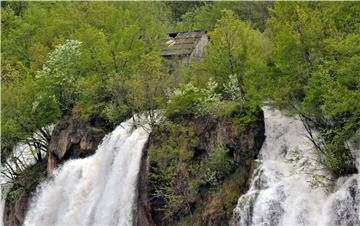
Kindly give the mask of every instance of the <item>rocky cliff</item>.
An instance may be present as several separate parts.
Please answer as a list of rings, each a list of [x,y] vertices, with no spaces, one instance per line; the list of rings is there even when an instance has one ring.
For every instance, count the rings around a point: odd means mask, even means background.
[[[49,146],[47,161],[40,162],[30,167],[20,174],[17,179],[18,186],[16,185],[12,187],[6,200],[4,215],[4,224],[6,225],[13,226],[22,225],[28,206],[30,200],[37,186],[42,180],[46,179],[46,171],[49,177],[50,176],[54,168],[59,164],[69,159],[79,158],[83,158],[95,153],[97,147],[106,133],[110,130],[102,119],[97,118],[87,121],[71,119],[60,121],[54,128]]]
[[[248,179],[250,175],[253,161],[257,155],[264,139],[264,128],[263,113],[259,110],[256,116],[256,120],[243,127],[239,127],[233,117],[222,117],[215,120],[208,120],[203,118],[180,120],[176,122],[176,117],[166,120],[155,127],[143,151],[138,186],[138,207],[135,222],[140,226],[168,225],[170,221],[165,215],[163,209],[167,207],[163,198],[158,195],[158,189],[164,182],[162,175],[156,173],[159,168],[159,161],[156,157],[156,151],[165,151],[168,146],[174,146],[171,150],[184,149],[187,163],[182,165],[186,172],[191,172],[193,166],[197,164],[202,167],[195,169],[193,176],[183,177],[179,174],[169,175],[180,178],[174,182],[184,181],[187,183],[179,185],[192,194],[191,199],[187,204],[187,212],[180,214],[174,213],[175,217],[171,224],[187,225],[193,222],[200,225],[226,225],[239,195],[247,190]],[[46,178],[46,172],[51,173],[55,166],[69,159],[86,157],[93,154],[104,136],[109,130],[101,119],[90,121],[63,120],[55,126],[49,146],[49,153],[47,161],[34,165],[30,170],[35,176],[28,177],[25,188],[13,187],[12,191],[14,195],[7,197],[4,218],[5,225],[21,225],[24,220],[29,201],[38,184]],[[218,178],[216,186],[204,181],[206,176],[203,166],[215,150],[220,147],[225,147],[233,163],[229,172]],[[172,153],[168,154],[162,154],[162,161],[170,161]],[[27,172],[23,176],[32,174]],[[198,186],[192,187],[196,182]],[[180,165],[176,163],[176,168]],[[168,170],[168,166],[163,169]],[[199,179],[202,183],[197,183]]]
[[[100,119],[96,119],[89,121],[82,121],[74,120],[62,121],[57,124],[54,129],[52,135],[51,141],[49,145],[47,171],[50,176],[51,173],[56,166],[56,165],[62,162],[72,158],[83,158],[95,153],[97,147],[106,133],[105,128],[106,123]]]
[[[138,191],[137,206],[138,206],[136,214],[134,215],[136,219],[135,220],[136,224],[140,226],[151,226],[155,225],[154,220],[153,222],[152,215],[151,204],[149,198],[149,165],[150,167],[148,155],[149,142],[148,141],[144,148],[142,157],[141,162],[138,185]]]
[[[6,198],[4,212],[4,217],[3,221],[5,226],[13,226],[22,225],[24,220],[25,216],[31,196],[36,189],[37,185],[46,177],[46,160],[31,166],[26,169],[20,174],[16,177],[16,183],[12,187],[9,192]]]
[[[231,171],[226,176],[221,178],[218,185],[212,186],[208,183],[204,183],[195,188],[197,189],[191,197],[193,199],[189,203],[189,211],[185,212],[178,210],[169,219],[164,209],[170,208],[158,192],[167,192],[160,189],[165,177],[166,176],[159,172],[159,166],[162,162],[171,160],[163,158],[160,162],[155,156],[160,149],[160,153],[166,153],[169,145],[182,139],[178,132],[173,132],[163,128],[161,124],[153,130],[143,156],[143,163],[140,175],[139,186],[139,208],[138,225],[191,225],[195,224],[204,225],[227,225],[232,213],[232,209],[236,206],[236,201],[240,194],[246,192],[253,165],[253,161],[257,156],[264,140],[264,118],[263,113],[260,109],[256,114],[256,120],[249,124],[245,128],[241,128],[237,125],[232,117],[224,117],[216,120],[204,122],[202,119],[190,119],[183,125],[176,124],[176,128],[182,127],[182,131],[187,135],[189,145],[185,145],[186,149],[191,155],[190,160],[185,163],[185,168],[189,169],[193,166],[191,162],[204,162],[217,147],[222,146],[227,148],[231,157],[235,164]],[[182,186],[184,191],[187,185],[190,189],[194,189],[193,183],[198,180],[189,176],[189,178],[182,177],[181,181],[189,180],[188,183],[184,183],[180,185],[176,185],[175,189]],[[180,166],[180,162],[172,165],[166,163],[161,172],[171,170],[170,168],[176,168]],[[176,171],[172,171],[171,177],[178,177]],[[166,182],[172,184],[179,182],[171,180]],[[236,196],[234,200],[228,196]],[[201,175],[204,172],[194,172]],[[178,143],[176,148],[181,148]]]

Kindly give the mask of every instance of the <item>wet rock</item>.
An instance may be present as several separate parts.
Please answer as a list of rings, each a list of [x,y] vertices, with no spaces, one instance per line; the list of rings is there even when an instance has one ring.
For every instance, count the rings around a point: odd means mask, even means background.
[[[148,186],[149,180],[148,176],[149,172],[149,164],[148,153],[147,149],[148,149],[149,142],[148,141],[144,148],[142,157],[141,162],[141,166],[139,175],[138,188],[138,198],[136,214],[134,214],[135,218],[136,218],[134,222],[136,222],[135,225],[144,226],[155,226],[155,224],[152,218],[151,204],[150,203],[148,191]]]

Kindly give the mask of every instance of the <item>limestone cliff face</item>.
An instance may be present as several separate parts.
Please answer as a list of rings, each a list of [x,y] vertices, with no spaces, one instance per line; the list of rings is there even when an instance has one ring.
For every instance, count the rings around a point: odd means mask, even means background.
[[[243,182],[239,183],[240,187],[236,188],[241,193],[246,192],[254,161],[256,159],[265,138],[265,129],[263,112],[259,110],[256,116],[257,120],[248,126],[243,130],[239,129],[234,123],[233,119],[226,117],[210,123],[205,123],[201,121],[191,120],[190,126],[195,132],[198,142],[190,151],[199,153],[204,157],[209,155],[214,149],[220,145],[226,146],[232,153],[233,157],[238,169],[242,168],[245,172]],[[147,147],[145,148],[139,180],[139,201],[137,225],[168,225],[162,221],[162,214],[156,210],[162,207],[162,201],[158,199],[154,193],[153,182],[149,177],[152,165],[150,161],[151,157],[151,152],[147,152],[153,147],[159,146],[157,137],[154,137],[156,133],[151,133]],[[202,221],[200,225],[228,225],[228,219],[217,221],[211,219],[206,222]],[[195,205],[201,206],[205,203],[196,203]]]
[[[75,120],[63,121],[57,124],[54,128],[49,146],[48,164],[47,171],[49,176],[57,164],[62,162],[68,159],[77,158],[83,158],[95,153],[97,147],[106,133],[103,129],[105,124],[101,119],[97,119],[92,121],[79,121]]]

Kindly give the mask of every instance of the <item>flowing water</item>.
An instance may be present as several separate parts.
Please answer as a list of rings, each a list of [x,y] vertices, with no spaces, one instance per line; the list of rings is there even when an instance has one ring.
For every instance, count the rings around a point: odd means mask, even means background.
[[[141,127],[133,129],[132,120],[130,119],[119,126],[110,134],[106,136],[94,155],[83,159],[69,160],[61,167],[54,171],[54,174],[52,179],[42,184],[32,202],[24,224],[29,225],[118,225],[122,226],[133,225],[134,221],[134,212],[136,208],[136,199],[138,174],[140,169],[140,163],[142,154],[142,150],[149,136],[148,130]]]
[[[320,187],[310,187],[311,175],[315,174],[324,176],[328,173],[318,164],[312,143],[306,138],[306,131],[298,117],[286,117],[279,111],[264,106],[266,133],[266,139],[260,153],[257,168],[254,172],[249,191],[240,197],[234,212],[233,224],[246,226],[255,225],[273,226],[282,225],[360,225],[360,175],[356,174],[338,179],[331,190]],[[126,226],[134,224],[136,207],[137,183],[141,160],[142,150],[149,136],[148,129],[141,127],[134,129],[132,120],[128,120],[120,125],[110,134],[106,136],[94,155],[83,159],[69,160],[62,166],[54,171],[53,178],[41,184],[33,199],[25,220],[25,225],[117,225]],[[359,147],[350,141],[346,144],[351,148],[357,161],[357,167],[360,168],[360,160]]]
[[[36,159],[34,157],[34,148],[27,144],[20,144],[15,146],[12,153],[12,156],[8,157],[7,161],[13,170],[17,172],[21,171],[30,166],[36,163]],[[4,217],[5,202],[8,191],[10,190],[12,186],[10,182],[10,178],[3,175],[5,174],[9,176],[11,174],[9,168],[1,167],[0,182],[1,186],[0,207],[0,226],[4,225],[3,219]],[[44,137],[39,133],[34,133],[33,138],[39,142],[46,142]],[[51,133],[55,125],[50,125],[42,128],[50,134]],[[43,159],[47,155],[43,150],[40,153]],[[16,164],[10,159],[18,159]]]
[[[268,107],[264,107],[266,135],[266,139],[261,150],[258,162],[258,166],[254,173],[249,191],[244,195],[239,198],[237,206],[234,211],[233,221],[235,225],[240,225],[244,226],[255,225],[271,226],[280,225],[342,225],[351,226],[360,225],[360,175],[356,174],[341,178],[336,182],[331,192],[323,187],[311,187],[312,175],[317,174],[322,176],[327,175],[326,171],[317,163],[317,158],[312,144],[306,137],[306,131],[299,118],[284,116],[280,111],[272,109]],[[359,148],[353,147],[352,148],[360,167]]]

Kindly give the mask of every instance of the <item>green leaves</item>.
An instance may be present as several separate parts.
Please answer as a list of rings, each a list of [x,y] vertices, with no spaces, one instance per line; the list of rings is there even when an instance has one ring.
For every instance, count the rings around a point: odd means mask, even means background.
[[[235,163],[233,158],[231,155],[229,150],[224,146],[219,146],[214,149],[210,154],[209,158],[208,159],[208,167],[210,171],[215,172],[216,177],[217,178],[215,179],[220,181],[231,173],[234,169]]]
[[[297,108],[302,114],[307,116],[307,121],[320,132],[320,136],[324,143],[320,155],[323,160],[322,163],[336,176],[344,175],[354,171],[354,165],[350,151],[344,147],[344,142],[351,137],[360,126],[360,115],[359,66],[357,62],[359,58],[359,29],[357,25],[358,17],[356,11],[358,5],[351,3],[342,4],[338,3],[309,3],[275,4],[269,24],[274,45],[272,56],[273,65],[272,82],[272,96],[279,105],[287,107],[291,106]],[[343,21],[347,21],[346,26]]]
[[[189,114],[193,114],[198,111],[199,107],[200,104],[205,95],[203,90],[196,87],[190,83],[189,83],[185,85],[181,85],[180,88],[176,89],[171,96],[169,102],[167,106],[166,114],[182,114],[186,115]]]
[[[237,3],[222,1],[216,2],[201,2],[204,3],[200,6],[189,10],[182,16],[181,20],[176,25],[176,29],[180,31],[201,30],[213,31],[216,23],[222,16],[222,10],[230,10],[234,12],[242,21],[246,21],[251,23],[252,27],[257,28],[255,29],[265,30],[266,20],[268,16],[268,6],[273,3],[267,2],[235,2]]]
[[[49,125],[59,118],[61,114],[58,104],[53,96],[48,94],[43,88],[43,84],[36,82],[31,79],[25,79],[10,85],[2,85],[2,110],[1,114],[2,118],[2,154],[3,154],[9,151],[18,143],[23,143],[37,131],[44,127]]]
[[[227,93],[224,98],[240,98],[247,99],[246,95],[253,96],[261,96],[256,87],[261,85],[266,81],[267,69],[267,59],[271,49],[271,46],[265,35],[251,28],[250,24],[239,20],[233,12],[228,10],[224,10],[221,17],[217,22],[213,31],[209,32],[210,42],[206,47],[206,51],[203,62],[192,67],[192,73],[197,80],[203,84],[210,77],[214,79],[218,84],[217,91],[221,93]],[[233,89],[232,94],[229,94],[230,88]]]
[[[94,116],[104,117],[111,125],[117,124],[133,113],[165,108],[168,116],[172,114],[194,115],[211,119],[227,115],[236,115],[236,123],[241,127],[252,121],[255,110],[267,98],[288,109],[296,108],[310,118],[321,132],[325,142],[330,145],[329,156],[341,157],[335,149],[344,150],[339,146],[359,127],[360,69],[358,64],[360,51],[358,4],[352,3],[303,2],[281,3],[257,2],[228,2],[190,3],[176,9],[172,4],[137,2],[89,2],[28,3],[24,4],[7,2],[2,9],[2,94],[4,143],[13,144],[45,125],[54,122],[65,115],[88,119]],[[168,31],[186,31],[205,28],[210,38],[203,60],[183,70],[176,70],[177,75],[169,75],[159,51]],[[166,89],[178,88],[167,105]],[[172,27],[171,12],[176,18],[176,27]],[[178,85],[183,80],[187,85]],[[267,10],[271,5],[270,16]]]

